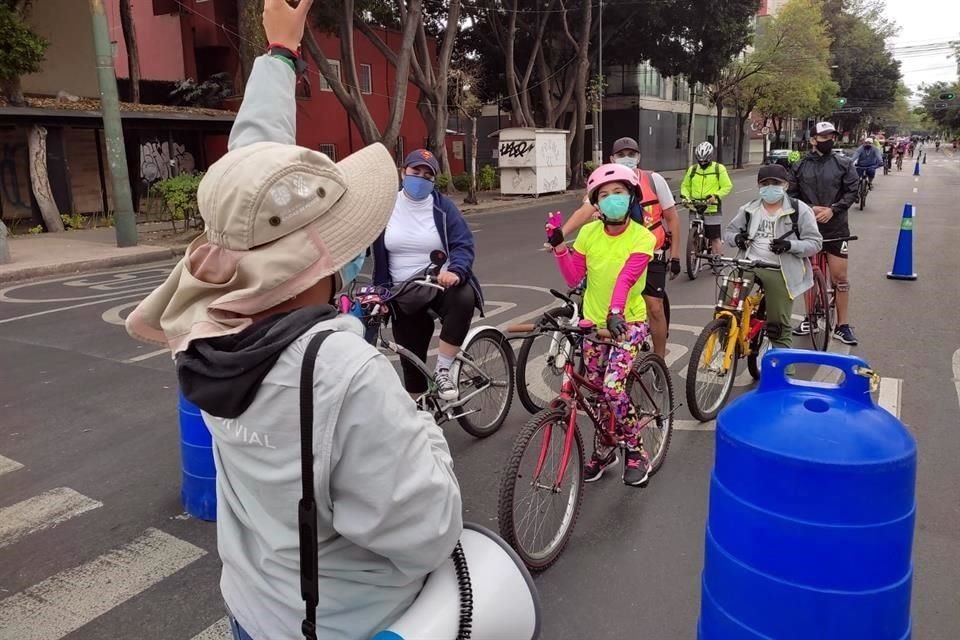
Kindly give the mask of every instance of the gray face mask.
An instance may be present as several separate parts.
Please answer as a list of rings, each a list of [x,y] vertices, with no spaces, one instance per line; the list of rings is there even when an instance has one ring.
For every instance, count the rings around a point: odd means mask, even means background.
[[[631,169],[637,169],[639,162],[639,158],[635,156],[627,156],[614,159],[616,163],[627,167]]]

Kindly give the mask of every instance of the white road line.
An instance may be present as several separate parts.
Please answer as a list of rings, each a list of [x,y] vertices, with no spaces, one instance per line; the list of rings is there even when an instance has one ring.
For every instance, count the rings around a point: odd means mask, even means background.
[[[107,299],[98,299],[93,301],[71,305],[23,315],[10,318],[0,319],[0,324],[4,324],[12,322],[41,316],[64,311],[95,305],[103,304],[103,303],[135,297],[143,298],[145,292],[137,293],[123,295]]]
[[[952,367],[954,382],[958,397],[958,402],[960,402],[960,349],[959,349],[952,354]]]
[[[229,621],[227,617],[223,617],[213,624],[192,638],[191,640],[229,640],[230,636],[230,632]]]
[[[205,550],[151,527],[138,538],[85,564],[62,572],[0,602],[0,629],[4,638],[20,640],[58,640],[187,566],[206,554]]]
[[[56,526],[83,513],[103,506],[101,502],[94,500],[66,487],[53,489],[0,510],[0,548],[11,545],[27,535]]]
[[[918,188],[916,187],[913,188],[913,193],[918,193]]]
[[[25,466],[14,460],[7,458],[3,456],[0,456],[0,476],[17,470]]]
[[[879,385],[878,398],[878,405],[885,409],[895,417],[899,419],[901,410],[902,379],[896,378],[881,378]]]
[[[147,360],[158,356],[170,353],[169,349],[161,349],[136,356],[120,361],[124,364],[132,364]]]

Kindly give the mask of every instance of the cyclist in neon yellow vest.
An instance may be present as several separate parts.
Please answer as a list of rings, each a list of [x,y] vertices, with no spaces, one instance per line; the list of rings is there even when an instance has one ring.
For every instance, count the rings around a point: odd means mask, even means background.
[[[683,199],[704,200],[710,199],[713,203],[705,212],[704,236],[711,242],[711,252],[715,255],[721,255],[723,246],[722,233],[721,200],[732,192],[733,185],[725,166],[713,160],[714,146],[709,142],[704,141],[695,148],[696,164],[689,167],[681,184],[680,194]]]

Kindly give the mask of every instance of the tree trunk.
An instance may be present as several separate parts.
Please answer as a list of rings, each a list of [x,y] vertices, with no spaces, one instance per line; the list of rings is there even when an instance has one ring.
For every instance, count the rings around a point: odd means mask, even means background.
[[[264,7],[263,0],[237,0],[239,40],[240,52],[240,70],[241,76],[238,85],[241,90],[246,84],[256,58],[264,52],[268,44],[262,27],[262,16]]]
[[[0,264],[6,264],[12,262],[12,258],[10,252],[8,242],[8,229],[0,219]]]
[[[737,151],[736,168],[743,168],[744,164],[744,138],[746,122],[748,118],[748,115],[744,115],[738,111],[737,116]]]
[[[772,122],[774,127],[775,137],[775,143],[778,149],[782,147],[783,142],[782,137],[783,117],[773,117]]]
[[[715,135],[716,142],[715,146],[716,152],[716,161],[722,164],[723,158],[723,124],[722,120],[723,104],[722,98],[716,102],[717,115],[715,131],[716,137]]]
[[[588,108],[587,96],[590,68],[589,50],[590,46],[590,32],[592,21],[592,2],[584,2],[582,6],[581,26],[577,44],[577,72],[575,81],[576,107],[575,134],[573,144],[571,161],[572,177],[571,188],[582,188],[585,184],[583,165],[586,133],[586,124]]]
[[[19,77],[8,80],[0,80],[0,90],[11,106],[20,107],[26,106]]]
[[[688,79],[688,82],[690,86],[690,92],[688,116],[688,122],[686,142],[687,146],[687,165],[690,166],[693,162],[693,152],[692,135],[695,105],[695,85],[692,81]]]
[[[40,209],[46,229],[50,232],[64,232],[64,226],[50,187],[47,166],[46,141],[47,130],[43,127],[34,125],[28,137],[30,174],[33,193]]]
[[[131,0],[120,0],[119,5],[120,18],[124,40],[127,52],[132,103],[140,103],[140,69],[139,56],[135,25],[132,14]]]
[[[468,196],[465,202],[472,204],[477,204],[477,157],[478,153],[477,149],[478,139],[478,118],[474,116],[470,117],[471,125],[471,144],[469,169],[470,181],[470,186]]]

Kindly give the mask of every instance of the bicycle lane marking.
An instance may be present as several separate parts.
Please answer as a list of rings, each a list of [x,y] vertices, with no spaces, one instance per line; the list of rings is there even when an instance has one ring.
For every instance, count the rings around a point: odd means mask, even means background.
[[[958,399],[958,403],[960,403],[960,349],[959,349],[953,353],[952,362],[953,380],[956,388]]]

